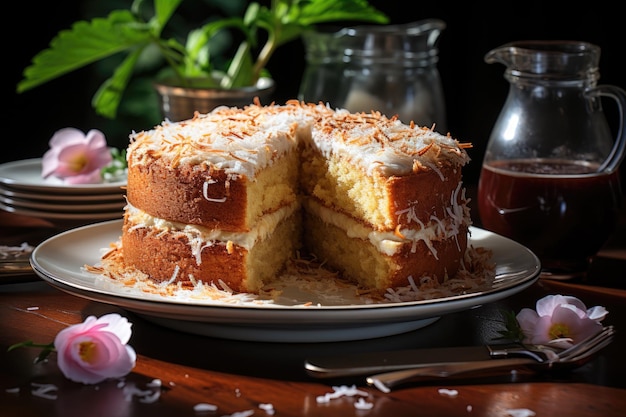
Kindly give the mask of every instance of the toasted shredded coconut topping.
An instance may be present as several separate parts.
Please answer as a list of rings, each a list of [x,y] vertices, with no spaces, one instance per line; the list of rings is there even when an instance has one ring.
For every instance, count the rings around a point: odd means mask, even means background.
[[[443,165],[463,165],[470,161],[465,149],[471,144],[462,144],[448,135],[443,135],[427,127],[419,127],[412,123],[408,125],[395,118],[388,118],[379,112],[363,113],[352,113],[343,109],[334,110],[321,104],[309,104],[293,100],[284,105],[259,106],[255,104],[240,108],[220,107],[207,114],[197,114],[191,119],[174,123],[167,120],[153,129],[132,134],[128,154],[129,164],[142,164],[153,158],[163,158],[173,167],[183,164],[198,164],[205,163],[235,175],[243,175],[253,178],[256,172],[270,165],[274,159],[286,153],[296,146],[297,131],[309,133],[298,135],[320,150],[324,155],[339,154],[343,155],[369,172],[378,171],[384,175],[405,175],[411,172],[430,169],[440,173]]]

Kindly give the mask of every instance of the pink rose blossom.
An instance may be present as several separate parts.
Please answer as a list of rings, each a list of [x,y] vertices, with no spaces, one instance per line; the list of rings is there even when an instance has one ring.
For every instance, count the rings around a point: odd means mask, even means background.
[[[119,378],[128,374],[135,367],[136,354],[133,348],[127,344],[131,335],[131,325],[126,318],[122,317],[118,314],[112,313],[98,318],[89,315],[83,323],[70,326],[59,332],[54,340],[54,344],[58,357],[57,361],[60,369],[68,379],[86,384],[96,384],[108,378]]]
[[[525,307],[515,316],[524,334],[524,343],[539,345],[549,345],[561,348],[567,348],[587,337],[600,332],[603,326],[600,322],[604,319],[608,312],[604,307],[598,306],[588,309],[582,301],[575,297],[558,295],[549,295],[537,301],[536,306],[536,311]]]
[[[42,175],[44,179],[53,176],[61,179],[67,184],[85,184],[101,182],[100,170],[112,162],[112,157],[104,135],[101,131],[94,129],[88,131],[86,135],[81,131],[75,128],[65,128],[57,131],[49,141],[50,149],[44,154],[42,162]]]

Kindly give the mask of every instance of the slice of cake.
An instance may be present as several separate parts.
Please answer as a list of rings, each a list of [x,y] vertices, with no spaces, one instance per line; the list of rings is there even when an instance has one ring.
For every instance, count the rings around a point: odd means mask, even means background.
[[[403,124],[399,120],[387,118],[378,113],[354,114],[341,110],[317,119],[314,123],[310,141],[303,141],[302,148],[301,183],[305,200],[304,242],[306,247],[319,258],[365,288],[379,290],[408,285],[411,278],[417,282],[422,276],[441,281],[456,274],[466,249],[470,215],[461,181],[461,167],[470,160],[457,141],[426,128]]]
[[[127,206],[125,211],[122,244],[125,264],[133,265],[156,281],[176,281],[190,286],[198,281],[222,283],[236,291],[255,292],[265,283],[275,277],[300,244],[300,203],[298,197],[298,173],[299,159],[296,140],[298,125],[284,114],[260,107],[249,107],[246,112],[234,109],[225,109],[178,123],[166,122],[152,130],[133,135],[127,154],[128,165]]]
[[[440,282],[456,273],[465,254],[470,219],[461,180],[461,167],[469,161],[463,146],[450,137],[374,113],[355,114],[322,106],[291,101],[284,105],[251,105],[242,109],[224,108],[177,123],[165,122],[151,130],[133,134],[127,153],[128,167],[127,198],[121,244],[124,265],[141,270],[156,282],[175,282],[185,286],[193,286],[200,282],[239,292],[255,293],[278,277],[288,261],[299,252],[311,254],[347,279],[357,283],[365,290],[383,291],[388,288],[407,285],[424,277]]]

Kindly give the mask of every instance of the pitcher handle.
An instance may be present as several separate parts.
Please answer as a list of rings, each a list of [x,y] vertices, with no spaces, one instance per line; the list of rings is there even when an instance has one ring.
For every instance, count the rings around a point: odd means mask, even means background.
[[[626,146],[626,131],[624,128],[624,114],[626,110],[626,92],[622,89],[616,86],[610,85],[600,85],[587,91],[586,93],[595,96],[604,96],[614,99],[618,106],[619,124],[616,139],[613,147],[608,157],[598,169],[598,172],[613,172],[619,165],[625,156]]]

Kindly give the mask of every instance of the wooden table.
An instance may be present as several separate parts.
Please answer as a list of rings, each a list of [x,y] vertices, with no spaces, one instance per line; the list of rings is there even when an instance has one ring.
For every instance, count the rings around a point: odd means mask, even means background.
[[[589,277],[581,282],[540,281],[512,297],[463,312],[445,315],[429,326],[405,334],[362,341],[319,343],[272,343],[234,341],[189,334],[158,326],[131,312],[64,293],[31,275],[0,285],[0,416],[126,416],[182,416],[272,415],[260,406],[270,404],[275,416],[410,416],[417,415],[456,416],[506,416],[509,409],[528,409],[540,416],[624,416],[626,408],[626,235],[623,225],[594,263]],[[303,360],[313,355],[404,349],[414,347],[435,347],[485,344],[501,324],[495,320],[503,309],[518,311],[524,307],[534,308],[536,300],[547,294],[570,294],[580,297],[588,306],[603,305],[610,311],[604,323],[614,325],[618,332],[614,341],[591,362],[570,373],[537,375],[524,373],[487,376],[482,378],[432,381],[410,384],[385,393],[367,385],[363,378],[344,380],[316,380],[304,373]],[[114,311],[126,316],[133,324],[131,343],[138,355],[136,367],[123,381],[109,381],[95,385],[82,385],[66,380],[57,367],[54,354],[48,362],[34,365],[33,361],[39,350],[24,348],[6,352],[9,345],[29,339],[49,343],[62,328],[84,320],[87,315],[99,315]],[[26,239],[41,239],[57,231],[50,225],[25,217],[0,213],[0,245],[16,244]],[[335,398],[322,403],[317,400],[342,385],[353,386],[365,394],[362,398],[373,408],[362,410],[354,407],[360,396]],[[53,399],[33,395],[38,384],[54,384]],[[193,407],[202,403],[215,405],[216,411],[197,411]],[[446,395],[442,388],[457,391],[457,396]],[[143,394],[131,389],[145,390]]]

